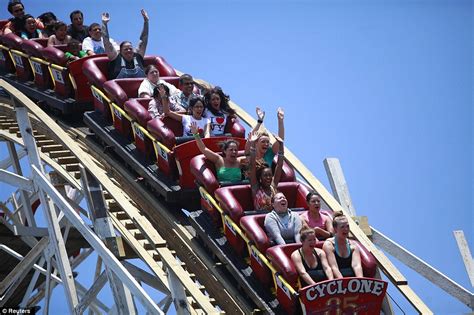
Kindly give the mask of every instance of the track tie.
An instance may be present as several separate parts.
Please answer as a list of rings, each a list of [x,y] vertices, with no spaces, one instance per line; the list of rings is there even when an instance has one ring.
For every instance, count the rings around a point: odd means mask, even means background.
[[[144,240],[145,238],[145,236],[140,232],[136,232],[134,235],[135,239],[140,240]]]
[[[60,165],[69,164],[79,163],[78,159],[74,156],[67,156],[65,157],[61,157],[57,159],[57,160]]]
[[[43,134],[37,134],[39,135],[34,135],[35,141],[40,142],[38,141],[48,140],[47,136]],[[21,136],[21,133],[17,132],[17,136]]]
[[[45,139],[47,140],[42,140],[36,141],[36,145],[39,147],[48,145],[52,145],[56,143],[57,142],[51,139]]]
[[[133,221],[129,220],[126,220],[122,221],[122,222],[126,229],[131,230],[138,230],[138,229]]]
[[[56,151],[63,149],[63,146],[59,144],[55,144],[51,145],[46,145],[41,147],[41,151],[43,152],[47,152]]]
[[[115,213],[113,212],[118,212],[122,211],[122,209],[117,202],[113,201],[112,202],[108,202],[108,207],[110,212]]]
[[[71,156],[71,151],[67,150],[61,150],[59,151],[53,151],[49,152],[49,156],[52,158],[66,157]]]
[[[118,219],[121,221],[129,219],[129,218],[128,214],[124,211],[119,211],[121,212],[115,212],[114,214],[117,218]]]
[[[66,171],[71,172],[75,172],[80,170],[79,168],[79,164],[66,164],[65,167]]]
[[[14,127],[9,127],[8,129],[10,133],[15,133],[19,131],[19,127],[17,126],[12,126]]]

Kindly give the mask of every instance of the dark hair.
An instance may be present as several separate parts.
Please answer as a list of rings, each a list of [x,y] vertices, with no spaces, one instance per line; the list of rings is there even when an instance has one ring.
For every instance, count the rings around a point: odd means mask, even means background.
[[[187,82],[188,80],[193,81],[193,77],[191,75],[187,74],[182,74],[184,75],[181,75],[179,79],[179,83],[180,85],[184,83],[185,79]],[[204,105],[204,102],[203,103]]]
[[[21,4],[24,10],[24,6],[22,2],[20,1],[22,0],[10,0],[8,4],[7,9],[12,15],[13,13],[13,7],[18,4]]]
[[[151,64],[147,66],[146,66],[144,71],[146,76],[147,74],[148,76],[148,74],[153,68],[157,70],[159,74],[159,71],[157,67],[158,66],[156,66],[152,64]]]
[[[16,35],[20,36],[21,32],[29,33],[28,32],[26,28],[26,21],[30,18],[36,19],[32,16],[33,15],[27,14],[23,15],[23,16],[10,19],[11,23],[12,23],[12,27],[14,30]],[[29,34],[28,37],[29,39],[32,34]]]
[[[75,39],[71,39],[71,40],[67,45],[68,48],[75,44],[77,45],[81,45],[81,42]]]
[[[166,96],[170,97],[169,96],[169,87],[164,84],[161,83],[157,85],[153,90],[153,97],[156,98],[160,96],[159,89],[160,86],[163,86],[166,93]]]
[[[194,96],[196,97],[192,97],[189,102],[189,107],[190,109],[194,107],[197,102],[200,101],[203,105],[203,107],[205,103],[202,97],[198,96]]]
[[[43,23],[45,26],[51,24],[51,22],[56,22],[57,18],[53,12],[45,12],[38,16],[38,20],[39,18]]]
[[[304,226],[300,231],[300,239],[302,242],[305,241],[310,234],[315,234],[315,233],[314,229],[310,228],[309,228],[306,226]]]
[[[320,195],[315,191],[310,191],[306,196],[306,202],[308,202],[309,204],[309,202],[312,197],[312,196],[316,196],[320,197]]]
[[[225,157],[225,150],[227,150],[231,144],[235,144],[238,148],[239,146],[239,142],[235,140],[232,139],[224,141],[220,142],[219,141],[219,146],[221,150],[223,153],[223,157]]]
[[[220,98],[220,111],[224,113],[232,115],[233,114],[235,114],[235,110],[231,109],[228,103],[230,99],[229,95],[226,95],[223,91],[221,87],[217,86],[209,90],[207,90],[204,96],[205,98],[206,104],[206,108],[216,116],[220,114],[220,112],[212,107],[211,104],[211,100],[212,94],[217,94]]]
[[[259,164],[256,168],[256,176],[257,180],[261,180],[260,179],[264,170],[266,169],[270,169],[272,172],[273,175],[273,171],[272,169],[267,163],[263,162],[264,163],[259,163]]]
[[[101,27],[100,24],[96,23],[93,23],[89,25],[88,32],[90,32],[93,28],[98,27],[100,28]]]
[[[72,23],[73,19],[73,16],[77,14],[80,14],[83,19],[83,13],[79,10],[75,10],[71,12],[70,15],[70,19]]]
[[[123,46],[123,45],[128,44],[132,45],[133,44],[129,41],[122,41],[119,46],[120,51],[121,50]]]
[[[342,211],[336,211],[333,215],[333,223],[332,221],[333,228],[336,228],[338,226],[338,222],[344,219],[348,220]]]
[[[57,21],[54,25],[54,29],[55,33],[59,28],[64,27],[68,28],[67,27],[67,23],[66,25],[65,23],[61,21]]]

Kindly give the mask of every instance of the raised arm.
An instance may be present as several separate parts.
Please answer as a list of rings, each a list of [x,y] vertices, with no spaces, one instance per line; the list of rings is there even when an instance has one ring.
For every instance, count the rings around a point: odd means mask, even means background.
[[[331,241],[327,240],[326,240],[323,246],[323,249],[326,255],[328,262],[330,268],[331,268],[334,278],[341,278],[343,277],[338,267],[334,252],[334,247]]]
[[[316,284],[311,277],[307,272],[307,271],[303,265],[301,255],[298,250],[295,250],[291,255],[291,259],[295,267],[295,268],[299,275],[302,280],[308,285],[314,285]]]
[[[166,93],[163,86],[159,86],[160,97],[161,97],[163,107],[163,111],[165,115],[171,118],[180,122],[181,122],[183,118],[182,114],[181,114],[171,111],[170,106],[169,99],[166,95]],[[164,98],[162,94],[162,93],[164,93]]]
[[[210,122],[207,118],[203,118],[201,119],[206,119],[207,121],[207,122],[204,128],[204,138],[209,138],[210,136]]]
[[[278,125],[278,135],[283,141],[284,139],[284,112],[282,108],[280,106],[277,111]],[[280,145],[278,141],[277,141],[273,144],[272,149],[276,155],[279,150],[279,145]]]
[[[149,25],[149,18],[147,12],[143,9],[141,9],[141,13],[144,20],[143,28],[140,37],[138,45],[137,52],[139,54],[144,58],[148,41]]]
[[[102,35],[104,44],[104,48],[109,60],[114,60],[118,55],[118,53],[114,46],[111,44],[108,28],[108,22],[110,21],[110,17],[109,13],[105,12],[106,13],[103,13],[101,17],[102,21]]]
[[[197,122],[192,122],[191,125],[191,131],[196,141],[196,143],[201,153],[209,160],[215,164],[216,168],[217,169],[223,166],[223,161],[222,157],[218,154],[208,149],[202,141],[202,140],[199,135],[199,129],[196,123]]]
[[[354,251],[352,257],[352,261],[351,266],[353,270],[356,277],[363,277],[363,272],[361,262],[360,252],[358,246],[354,244]]]
[[[249,166],[249,178],[252,191],[252,195],[253,199],[255,199],[255,195],[259,187],[258,178],[257,180],[256,173],[256,153],[255,142],[258,138],[259,135],[257,131],[252,131],[249,135],[249,140],[246,142],[249,143],[249,151],[250,155]]]
[[[281,178],[283,161],[284,161],[284,147],[283,140],[278,136],[274,135],[276,140],[279,144],[279,148],[277,162],[273,178],[273,184],[276,189]]]
[[[257,124],[254,127],[249,134],[249,138],[253,132],[257,132],[260,128],[263,122],[265,116],[265,112],[263,111],[257,106],[256,109],[257,120]],[[245,147],[245,153],[248,154],[249,152],[250,145],[249,141],[247,141]]]

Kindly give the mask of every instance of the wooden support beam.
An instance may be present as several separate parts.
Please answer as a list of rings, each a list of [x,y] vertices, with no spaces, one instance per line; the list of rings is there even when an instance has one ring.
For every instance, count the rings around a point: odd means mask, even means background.
[[[458,230],[453,232],[464,263],[467,272],[472,286],[474,287],[474,265],[473,258],[470,251],[467,241],[464,235],[464,231]]]
[[[391,255],[396,258],[446,292],[464,304],[473,309],[474,295],[470,292],[431,266],[401,246],[372,227],[373,232],[372,239],[373,242]]]
[[[349,193],[348,186],[343,173],[342,168],[340,164],[339,159],[335,158],[324,158],[324,164],[329,180],[334,197],[335,197],[346,212],[351,214],[351,216],[355,216],[356,212],[354,207]]]
[[[170,290],[153,275],[134,265],[126,261],[121,261],[124,266],[130,273],[133,276],[139,281],[142,282],[159,291],[166,295],[170,295]]]
[[[34,190],[34,186],[31,180],[22,176],[18,175],[2,169],[0,169],[0,181],[15,187],[26,191],[33,192]]]
[[[8,169],[11,165],[12,167],[13,162],[11,158],[7,158],[1,161],[0,162],[0,169]],[[20,159],[27,155],[25,150],[21,150],[18,155],[18,159]]]
[[[78,305],[76,306],[75,311],[76,314],[82,314],[86,309],[95,299],[98,293],[100,292],[107,281],[107,276],[105,272],[102,272],[90,288],[84,295],[82,299]]]
[[[75,290],[74,282],[71,269],[69,263],[64,240],[62,236],[54,204],[43,192],[38,193],[42,206],[43,212],[48,224],[48,229],[50,232],[51,244],[53,244],[58,268],[62,279],[70,312],[73,312],[74,308],[78,302],[77,294]],[[44,171],[43,166],[37,150],[35,141],[32,132],[32,127],[28,115],[28,109],[22,106],[22,102],[14,98],[14,102],[16,106],[15,110],[22,137],[27,150],[28,158],[32,168],[43,177]]]
[[[51,199],[63,212],[68,219],[84,237],[88,242],[102,258],[109,268],[111,268],[120,279],[142,303],[149,311],[159,314],[163,314],[163,313],[143,289],[121,264],[118,261],[106,247],[96,234],[86,225],[78,215],[66,201],[54,188],[39,170],[34,166],[32,166],[33,175],[39,186],[47,192]]]
[[[116,256],[119,256],[120,252],[124,253],[122,243],[118,242],[116,236],[111,220],[107,215],[106,203],[102,191],[103,191],[102,187],[94,177],[81,165],[80,166],[81,178],[82,184],[88,205],[93,219],[95,231],[103,241],[109,244],[109,248],[111,247],[116,250]],[[119,314],[133,315],[136,314],[136,308],[130,291],[115,275],[112,270],[106,264],[105,270],[110,286],[112,290],[115,303]]]
[[[24,258],[0,283],[0,293],[3,297],[0,302],[0,306],[4,306],[10,296],[20,283],[33,266],[47,246],[49,241],[49,237],[44,237],[36,244]]]
[[[28,225],[32,227],[36,227],[36,223],[34,217],[31,207],[30,199],[25,191],[20,190],[20,196],[22,204],[22,208],[21,213],[28,221]],[[12,164],[13,169],[18,175],[22,176],[23,174],[20,163],[20,157],[19,157],[13,142],[9,141],[7,144],[7,146]],[[27,151],[23,149],[22,153],[26,154]]]

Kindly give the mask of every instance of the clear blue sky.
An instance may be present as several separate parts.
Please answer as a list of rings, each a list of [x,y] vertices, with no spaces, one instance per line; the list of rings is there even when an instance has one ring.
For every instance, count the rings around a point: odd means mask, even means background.
[[[50,10],[69,23],[69,11],[83,9],[87,24],[100,21],[100,13],[107,10],[111,13],[110,32],[113,39],[137,42],[142,24],[139,8],[146,8],[150,16],[150,37],[147,53],[163,55],[175,68],[223,87],[235,102],[253,115],[256,104],[267,111],[266,125],[276,132],[276,108],[281,105],[285,110],[286,144],[315,175],[329,188],[322,162],[325,157],[336,157],[340,159],[357,213],[368,216],[370,224],[468,289],[472,290],[453,236],[452,230],[464,230],[472,249],[473,231],[473,83],[473,32],[472,28],[473,8],[472,1],[357,1],[92,1],[47,1],[49,7],[40,7],[44,2],[24,1],[28,13],[35,15]],[[436,314],[456,314],[468,312],[468,308],[394,261],[408,279],[413,289]]]

